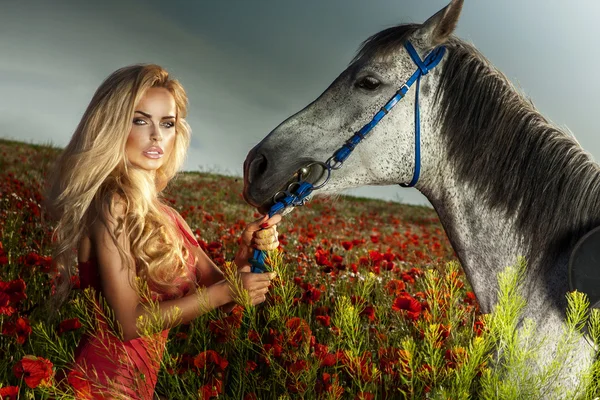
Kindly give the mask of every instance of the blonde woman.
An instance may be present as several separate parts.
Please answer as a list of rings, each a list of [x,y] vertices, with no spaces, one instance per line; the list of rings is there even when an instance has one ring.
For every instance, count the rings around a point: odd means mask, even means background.
[[[68,294],[72,274],[73,252],[76,248],[81,286],[93,288],[104,298],[123,336],[97,333],[83,338],[76,351],[75,367],[93,381],[95,398],[115,397],[149,399],[153,397],[159,364],[169,327],[192,320],[211,309],[231,304],[234,297],[230,286],[219,269],[200,248],[187,224],[178,213],[161,199],[161,193],[182,165],[190,140],[190,129],[186,122],[187,96],[181,85],[158,65],[135,65],[116,70],[97,89],[71,140],[58,161],[48,197],[48,207],[56,222],[54,259],[61,274],[56,296],[63,301]],[[247,261],[252,253],[252,247],[267,251],[278,246],[276,226],[281,217],[265,218],[249,223],[242,235],[242,243],[235,258],[240,279],[254,304],[264,302],[273,274],[251,274]],[[163,332],[150,343],[147,336],[139,337],[136,320],[150,312],[139,289],[140,279],[145,283],[149,293],[157,301]],[[108,318],[101,322],[108,327]]]

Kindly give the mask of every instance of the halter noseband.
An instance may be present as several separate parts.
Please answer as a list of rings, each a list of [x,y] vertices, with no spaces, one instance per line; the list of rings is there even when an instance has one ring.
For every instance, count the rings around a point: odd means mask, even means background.
[[[415,165],[412,179],[409,184],[403,183],[399,184],[404,187],[414,187],[418,181],[420,174],[420,125],[419,98],[420,78],[425,75],[439,63],[445,54],[445,46],[440,46],[434,49],[422,60],[410,42],[406,41],[404,45],[412,60],[419,67],[387,103],[375,114],[373,118],[351,137],[325,162],[313,162],[298,172],[298,181],[290,183],[286,190],[278,192],[273,196],[274,204],[269,211],[269,216],[273,216],[286,208],[304,205],[307,197],[311,194],[313,190],[322,188],[329,180],[332,170],[340,169],[345,161],[355,148],[380,121],[406,94],[412,85],[417,81],[415,97]],[[324,181],[316,186],[304,180],[311,165],[320,165],[327,174]],[[266,270],[264,263],[265,253],[256,249],[250,261],[252,272],[262,272]]]

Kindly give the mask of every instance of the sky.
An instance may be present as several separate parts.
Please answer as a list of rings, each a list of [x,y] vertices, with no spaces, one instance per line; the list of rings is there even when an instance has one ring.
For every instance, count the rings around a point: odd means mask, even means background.
[[[165,68],[186,87],[190,102],[188,121],[192,128],[192,141],[184,170],[199,170],[241,176],[243,162],[248,151],[281,122],[318,97],[349,63],[362,41],[380,30],[405,22],[422,22],[448,3],[440,0],[234,0],[220,1],[198,0],[105,0],[101,2],[70,0],[0,0],[0,137],[34,143],[50,143],[62,147],[66,146],[95,90],[108,75],[118,68],[135,63],[157,63]],[[582,146],[596,161],[600,160],[600,130],[594,123],[600,108],[600,76],[596,71],[600,66],[600,52],[595,51],[600,33],[600,3],[596,0],[477,0],[467,0],[455,33],[475,46],[532,100],[542,114],[561,128],[572,132]],[[428,206],[428,200],[414,189],[388,186],[354,189],[349,194]]]

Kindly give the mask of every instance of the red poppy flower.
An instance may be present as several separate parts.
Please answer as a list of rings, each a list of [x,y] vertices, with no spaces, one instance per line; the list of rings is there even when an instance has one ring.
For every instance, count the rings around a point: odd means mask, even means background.
[[[473,326],[473,330],[476,336],[481,336],[485,329],[485,325],[483,321],[480,319],[479,319],[475,321]]]
[[[301,301],[306,304],[313,304],[318,301],[321,295],[321,291],[318,288],[314,287],[309,283],[305,285],[304,286],[305,290],[303,294],[302,293]]]
[[[326,392],[330,390],[332,386],[331,381],[331,374],[324,372],[321,379],[317,381],[317,392],[320,394],[324,392]]]
[[[326,327],[330,326],[330,320],[331,320],[330,316],[326,315],[317,315],[316,318],[317,322]]]
[[[310,340],[312,333],[308,324],[306,321],[298,317],[292,317],[286,322],[286,326],[289,331],[289,337],[287,341],[288,344],[295,347],[298,347]]]
[[[82,325],[78,318],[71,318],[73,319],[68,319],[61,322],[59,325],[58,332],[57,330],[58,335],[62,335],[63,333],[76,330],[82,327]]]
[[[390,295],[397,296],[399,295],[405,290],[406,286],[403,280],[392,279],[385,285],[385,289],[387,290]]]
[[[333,265],[329,258],[329,253],[325,250],[319,247],[316,252],[315,254],[315,258],[317,265],[321,266],[332,267]]]
[[[215,252],[221,250],[222,248],[223,247],[221,242],[212,241],[214,242],[210,242],[207,246],[207,250],[210,252]]]
[[[336,355],[328,352],[328,346],[317,343],[314,347],[315,355],[320,362],[320,367],[328,367],[333,366],[337,363],[338,359]]]
[[[16,303],[21,300],[27,298],[25,291],[26,287],[26,282],[20,278],[12,281],[6,282],[0,281],[0,291],[5,292],[10,298],[10,302]]]
[[[202,386],[199,391],[200,399],[204,400],[214,398],[212,397],[217,397],[222,393],[223,389],[223,384],[221,379],[212,378],[210,382]]]
[[[463,347],[454,347],[456,348],[446,350],[444,357],[446,360],[446,368],[456,368],[458,363],[460,364],[466,360],[468,355],[466,351]]]
[[[236,306],[228,316],[219,320],[211,321],[209,324],[209,329],[216,338],[217,342],[224,343],[232,340],[236,337],[242,321],[243,313],[243,308],[240,306]]]
[[[2,330],[2,334],[8,336],[17,335],[17,343],[23,345],[31,333],[32,329],[27,318],[19,317],[16,322],[7,322],[3,325]]]
[[[254,371],[258,366],[259,365],[255,362],[250,360],[248,360],[246,364],[245,372],[248,373]]]
[[[81,285],[79,275],[72,275],[70,279],[72,286],[73,289],[80,289]]]
[[[224,358],[219,355],[216,351],[212,350],[207,350],[197,355],[194,360],[194,364],[200,371],[206,368],[210,365],[216,366],[218,370],[223,371],[228,365],[228,361]]]
[[[419,318],[422,309],[422,305],[408,293],[403,293],[398,297],[396,298],[392,306],[392,310],[397,311],[405,310],[407,319],[416,320]]]
[[[314,347],[314,351],[315,355],[318,359],[320,359],[326,355],[328,351],[328,347],[329,346],[318,343],[315,343]]]
[[[290,365],[287,369],[293,375],[297,375],[301,373],[303,371],[308,371],[309,367],[306,361],[304,360],[298,360]]]
[[[319,306],[321,307],[317,307],[314,309],[315,315],[329,315],[330,311],[330,308],[326,306]]]
[[[50,386],[53,376],[53,364],[47,359],[30,355],[26,355],[18,362],[13,367],[13,372],[18,379],[23,378],[26,384],[31,388],[35,388],[41,385],[44,386]]]
[[[473,305],[477,304],[477,300],[475,295],[474,292],[470,291],[466,292],[464,301],[468,304]]]
[[[19,279],[8,282],[0,281],[0,314],[3,314],[9,316],[16,312],[15,303],[25,298],[26,298],[25,289],[25,283],[22,279]]]
[[[353,245],[353,243],[349,241],[344,241],[341,243],[344,249],[347,250],[347,251],[352,249]]]
[[[367,306],[366,306],[360,314],[362,316],[366,316],[371,322],[375,321],[376,318],[375,309],[373,306],[369,305]]]
[[[379,348],[378,352],[380,369],[384,371],[384,372],[393,376],[396,375],[395,366],[401,363],[401,350],[393,347],[387,348]]]
[[[68,384],[74,388],[77,399],[92,399],[92,390],[91,383],[85,379],[83,374],[79,371],[75,370],[71,370],[67,376],[67,380]]]
[[[19,387],[17,386],[6,386],[1,388],[0,389],[0,399],[3,400],[16,400],[18,397],[19,391]]]
[[[379,266],[383,260],[383,254],[377,251],[371,250],[369,252],[369,257],[373,266]]]
[[[260,335],[254,330],[250,330],[248,333],[248,339],[254,343],[259,343],[260,341]]]
[[[272,344],[266,343],[263,347],[264,352],[268,355],[270,352],[273,357],[277,358],[281,357],[281,356],[283,352],[283,348],[278,344]]]
[[[51,271],[52,267],[52,258],[48,256],[42,256],[35,252],[30,252],[25,256],[19,259],[20,263],[24,264],[30,267],[36,267],[34,266],[40,267],[41,272],[47,273]]]
[[[340,264],[343,263],[344,259],[342,256],[335,254],[333,254],[331,258],[331,261],[336,264]]]

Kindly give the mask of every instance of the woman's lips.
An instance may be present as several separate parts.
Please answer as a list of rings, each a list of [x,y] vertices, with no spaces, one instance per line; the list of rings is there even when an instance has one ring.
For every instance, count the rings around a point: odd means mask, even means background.
[[[153,159],[158,159],[162,158],[163,154],[162,154],[157,151],[144,151],[143,154],[147,157]]]

